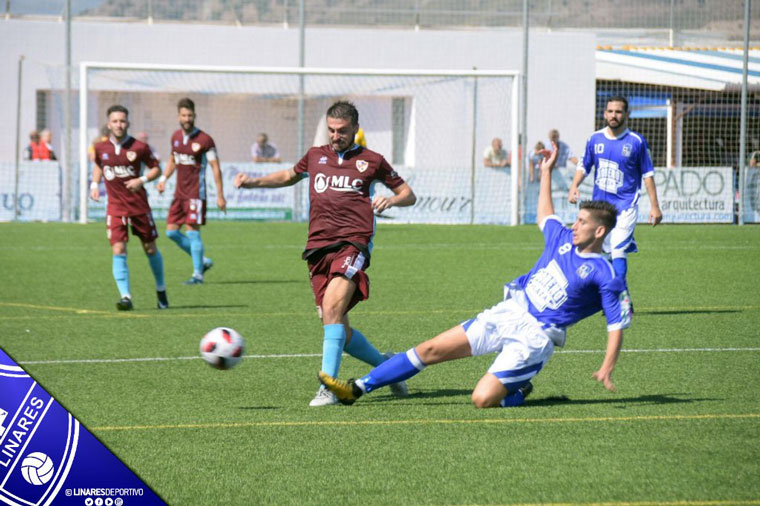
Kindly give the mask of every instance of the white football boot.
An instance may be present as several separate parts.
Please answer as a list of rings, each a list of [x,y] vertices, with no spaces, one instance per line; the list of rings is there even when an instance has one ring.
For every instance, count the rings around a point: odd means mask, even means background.
[[[339,404],[339,400],[333,393],[328,390],[321,384],[314,398],[310,401],[309,406],[312,407],[316,407],[332,405]]]

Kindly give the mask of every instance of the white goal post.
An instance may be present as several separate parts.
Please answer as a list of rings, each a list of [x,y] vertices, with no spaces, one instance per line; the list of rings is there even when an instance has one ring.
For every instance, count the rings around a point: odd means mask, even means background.
[[[149,142],[164,163],[169,154],[169,136],[176,127],[176,98],[187,96],[196,99],[197,125],[216,140],[224,172],[241,171],[265,172],[291,166],[318,140],[326,106],[336,99],[347,99],[356,103],[360,113],[360,125],[365,129],[370,149],[380,152],[414,188],[419,200],[413,208],[393,209],[388,217],[396,222],[425,223],[483,223],[518,224],[520,207],[518,170],[483,168],[484,150],[499,136],[511,158],[511,168],[519,165],[519,71],[400,70],[217,66],[81,62],[79,77],[79,222],[103,217],[92,212],[97,206],[88,199],[91,168],[87,151],[104,122],[106,107],[118,102],[130,109],[130,134],[148,130]],[[298,184],[277,198],[293,210],[280,214],[257,208],[258,214],[248,212],[244,202],[231,219],[305,219],[306,193]],[[259,132],[266,132],[282,153],[282,164],[253,164],[248,154]],[[172,190],[167,187],[168,198],[148,189],[153,209],[165,209]],[[210,218],[223,217],[213,213],[213,180],[208,176]],[[225,196],[232,185],[225,181]]]

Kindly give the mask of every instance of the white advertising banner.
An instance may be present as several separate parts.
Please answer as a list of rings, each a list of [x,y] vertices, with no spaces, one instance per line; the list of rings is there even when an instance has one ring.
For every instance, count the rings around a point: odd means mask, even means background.
[[[294,187],[271,189],[253,189],[239,190],[234,187],[234,178],[237,173],[244,172],[253,177],[260,177],[284,168],[292,168],[290,164],[222,163],[223,188],[227,205],[226,214],[218,209],[216,187],[210,167],[206,169],[207,219],[214,219],[272,221],[291,221],[294,215],[295,191]],[[165,220],[176,188],[176,172],[167,182],[165,191],[161,194],[155,189],[155,181],[145,185],[155,220]],[[101,198],[100,202],[89,201],[88,218],[92,220],[104,220],[107,198]],[[105,186],[101,182],[101,194],[105,196]]]
[[[656,168],[654,178],[661,210],[663,214],[663,223],[734,223],[734,182],[733,169],[729,167],[681,167],[672,169]],[[639,207],[638,222],[647,222],[651,208],[647,192],[642,185]]]
[[[382,214],[382,218],[400,223],[461,224],[510,224],[510,197],[511,174],[508,169],[476,168],[474,176],[470,167],[459,170],[443,170],[427,167],[423,168],[395,167],[400,175],[412,188],[418,200],[414,206],[399,208],[392,208]],[[375,192],[385,195],[391,195],[391,191],[380,184],[376,184]]]
[[[19,221],[60,221],[62,217],[61,181],[62,171],[57,162],[51,161],[32,161],[30,162],[20,162],[19,167],[18,196],[18,214],[15,218]],[[14,162],[0,162],[0,197],[1,201],[0,212],[0,221],[13,221],[16,208],[15,203],[16,184],[15,179],[16,168]]]
[[[754,167],[747,167],[745,176],[744,197],[744,221],[747,223],[756,223],[760,222],[760,168]]]

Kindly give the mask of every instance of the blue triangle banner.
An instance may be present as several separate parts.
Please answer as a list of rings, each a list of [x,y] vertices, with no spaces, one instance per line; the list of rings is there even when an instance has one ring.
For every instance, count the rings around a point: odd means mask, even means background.
[[[74,505],[79,506],[116,506],[165,505],[164,501],[99,441],[7,354],[0,348],[0,503],[16,506]]]

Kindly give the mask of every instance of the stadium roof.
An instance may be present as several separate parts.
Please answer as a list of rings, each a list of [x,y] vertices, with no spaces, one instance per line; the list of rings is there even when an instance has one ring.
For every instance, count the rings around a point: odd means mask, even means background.
[[[739,49],[716,48],[708,49],[699,48],[689,49],[627,47],[620,49],[598,48],[596,52],[596,79],[617,80],[636,83],[718,91],[737,90],[741,87],[742,77],[743,51]],[[760,48],[754,48],[749,50],[748,69],[748,87],[760,87]]]

